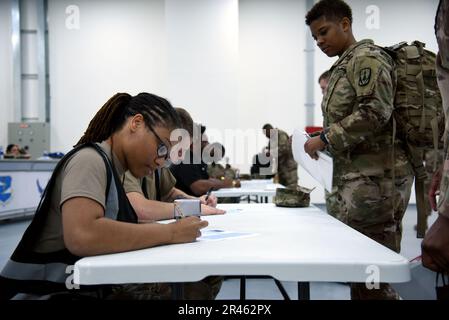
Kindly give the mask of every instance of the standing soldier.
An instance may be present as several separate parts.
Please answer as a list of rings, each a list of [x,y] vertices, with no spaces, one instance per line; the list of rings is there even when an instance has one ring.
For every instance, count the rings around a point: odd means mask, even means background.
[[[393,131],[391,118],[393,109],[395,78],[394,64],[390,56],[370,40],[355,41],[352,31],[352,10],[343,0],[321,0],[307,13],[306,21],[319,48],[329,57],[340,57],[330,69],[331,73],[328,87],[322,103],[324,118],[324,129],[321,135],[309,139],[305,145],[305,151],[313,158],[317,158],[316,151],[323,149],[327,146],[333,157],[334,165],[334,185],[337,187],[341,213],[345,223],[376,241],[397,252],[400,252],[401,222],[409,199],[413,176],[412,168],[398,139],[392,144]],[[364,283],[351,283],[351,299],[398,299],[397,293],[387,283],[381,283],[379,289],[368,289]]]
[[[297,168],[297,164],[293,157],[292,149],[288,134],[278,128],[274,129],[271,124],[265,124],[263,127],[264,134],[270,139],[270,134],[273,129],[275,134],[277,133],[277,144],[271,145],[271,142],[269,145],[269,149],[270,155],[276,156],[276,151],[277,153],[276,161],[277,167],[277,172],[279,180],[278,182],[283,185],[287,187],[291,187],[296,188],[298,183]]]
[[[422,257],[423,265],[437,272],[449,273],[449,163],[448,140],[448,132],[446,129],[445,136],[445,152],[444,163],[433,177],[432,183],[429,192],[429,197],[431,204],[433,210],[438,210],[439,216],[427,233],[423,241],[422,248]],[[437,69],[438,83],[442,97],[444,111],[447,122],[449,114],[449,0],[441,0],[438,9],[436,19],[435,29],[439,50],[436,66]],[[438,190],[440,194],[439,201],[437,206],[435,198]]]
[[[332,216],[344,222],[344,217],[341,217],[340,212],[340,206],[338,200],[338,192],[337,187],[333,186],[331,192],[325,191],[325,199],[327,212]],[[324,96],[327,90],[330,75],[330,71],[327,70],[321,74],[318,80],[319,85],[321,89],[323,96]]]

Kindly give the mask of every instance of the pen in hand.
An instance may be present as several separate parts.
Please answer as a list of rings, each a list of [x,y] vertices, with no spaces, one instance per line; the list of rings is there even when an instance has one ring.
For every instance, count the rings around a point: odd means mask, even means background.
[[[207,192],[206,194],[205,201],[207,202],[208,199],[213,189],[214,188],[210,188]]]

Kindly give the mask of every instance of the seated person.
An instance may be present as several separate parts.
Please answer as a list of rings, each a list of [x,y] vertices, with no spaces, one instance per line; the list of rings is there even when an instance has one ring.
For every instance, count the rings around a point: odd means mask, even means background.
[[[20,147],[16,144],[9,144],[7,147],[5,155],[4,153],[4,158],[7,159],[11,159],[18,158],[20,155]]]
[[[174,208],[173,201],[176,199],[195,199],[196,197],[191,196],[176,188],[176,180],[168,168],[163,167],[140,179],[133,176],[131,172],[127,171],[125,175],[124,186],[125,191],[140,221],[151,220],[157,220],[172,219],[174,216]],[[206,198],[203,194],[199,199],[202,203],[201,208],[202,215],[222,214],[226,211],[215,208],[217,201],[216,197],[212,195]]]
[[[20,146],[16,144],[10,144],[7,146],[6,153],[4,156],[5,159],[30,159],[31,157],[32,156],[27,152],[28,146],[23,147],[25,148],[20,148]]]
[[[195,197],[190,196],[175,187],[176,181],[168,168],[163,167],[153,171],[153,173],[142,178],[137,178],[129,171],[125,172],[124,188],[128,198],[138,217],[140,222],[145,222],[168,219],[173,219],[174,215],[174,206],[173,201],[180,198],[195,199]],[[212,276],[197,282],[184,283],[184,298],[189,300],[194,299],[214,299],[220,290],[224,277]],[[217,201],[216,196],[210,195],[206,201],[206,196],[200,197],[202,215],[224,214],[226,211],[215,208]],[[156,292],[159,299],[171,299],[171,290],[170,285],[166,283],[152,284],[152,290]]]
[[[32,295],[36,298],[49,295],[70,298],[97,297],[99,287],[81,286],[76,290],[71,290],[67,282],[69,275],[65,271],[83,257],[122,252],[170,244],[194,242],[200,234],[200,230],[208,225],[208,221],[202,221],[197,217],[188,217],[169,224],[148,223],[138,224],[138,218],[127,198],[121,183],[121,177],[127,169],[137,177],[142,177],[162,166],[168,158],[171,145],[169,133],[180,125],[176,111],[166,99],[147,93],[141,93],[135,96],[124,93],[116,93],[95,115],[76,147],[58,162],[31,223],[8,261],[0,273],[0,300],[9,299],[18,294]],[[157,299],[162,296],[152,284],[119,284],[110,286],[100,286],[106,289],[101,297],[108,299]],[[198,295],[193,298],[215,298],[210,295]]]
[[[227,163],[225,168],[218,161],[222,160],[225,154],[225,149],[223,145],[217,142],[216,143],[210,144],[205,147],[203,153],[203,157],[206,157],[205,162],[209,163],[207,169],[209,178],[231,181],[237,178],[236,175],[236,171]],[[240,203],[240,197],[221,197],[218,202],[221,203]],[[226,158],[228,163],[229,158]]]
[[[207,149],[211,149],[209,152],[211,156],[211,161],[208,165],[207,170],[207,172],[210,178],[221,179],[225,177],[225,168],[219,163],[217,162],[219,161],[224,157],[225,153],[225,149],[223,145],[217,142],[204,147],[207,152]],[[215,148],[220,149],[220,147],[222,151],[218,158],[215,158],[215,154],[214,150]]]
[[[239,179],[239,170],[235,168],[231,168],[233,167],[229,164],[229,159],[230,158],[226,157],[226,164],[224,170],[224,177],[227,179]]]
[[[252,161],[252,165],[250,169],[251,179],[269,179],[274,177],[274,174],[272,172],[272,158],[268,147],[265,147],[262,152],[255,155]]]
[[[170,167],[171,172],[176,179],[176,187],[189,195],[196,196],[200,196],[206,193],[211,189],[216,190],[221,188],[240,187],[240,182],[237,180],[223,179],[225,180],[210,178],[207,172],[207,164],[203,161],[201,153],[195,154],[194,149],[194,143],[201,143],[195,139],[193,132],[194,123],[187,111],[181,108],[176,108],[181,121],[181,127],[189,133],[191,142],[184,155],[183,161]]]

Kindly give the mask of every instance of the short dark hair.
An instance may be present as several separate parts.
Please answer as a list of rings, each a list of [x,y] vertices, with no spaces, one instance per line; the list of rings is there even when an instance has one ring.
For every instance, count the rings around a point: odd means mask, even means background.
[[[312,7],[312,8],[306,15],[306,25],[310,26],[312,22],[324,16],[327,20],[340,20],[345,17],[349,19],[352,26],[352,10],[348,4],[341,0],[321,0]]]
[[[272,125],[267,123],[268,124],[266,124],[261,128],[264,130],[269,130],[273,129],[273,126]]]
[[[322,73],[318,79],[318,83],[322,80],[324,79],[327,80],[330,78],[330,72],[331,71],[327,70],[326,71]]]
[[[194,124],[193,120],[188,112],[188,111],[183,108],[177,107],[175,109],[180,120],[180,128],[187,130],[191,138],[192,136],[193,138],[193,128]]]
[[[18,147],[18,145],[14,144],[9,144],[7,147],[6,151],[7,153],[11,153],[12,149],[16,146]]]

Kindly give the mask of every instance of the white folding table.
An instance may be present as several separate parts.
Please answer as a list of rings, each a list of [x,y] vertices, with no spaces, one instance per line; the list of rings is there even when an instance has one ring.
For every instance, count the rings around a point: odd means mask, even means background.
[[[256,196],[259,202],[263,202],[267,203],[269,197],[275,196],[277,188],[283,188],[284,186],[278,183],[273,183],[272,179],[265,179],[261,180],[257,180],[241,181],[241,188],[223,188],[212,192],[217,198],[224,197],[239,197],[248,196],[248,202],[250,202],[250,196]]]
[[[229,212],[223,215],[202,217],[209,222],[208,229],[219,229],[253,234],[252,236],[212,241],[198,241],[191,243],[162,246],[129,252],[83,258],[76,263],[74,269],[74,282],[83,285],[163,282],[187,282],[198,281],[210,275],[235,276],[270,276],[280,281],[298,281],[299,299],[309,299],[309,282],[365,282],[375,280],[379,282],[394,283],[406,282],[410,280],[409,260],[381,245],[342,223],[315,207],[301,208],[280,208],[272,204],[224,204],[219,206]]]

